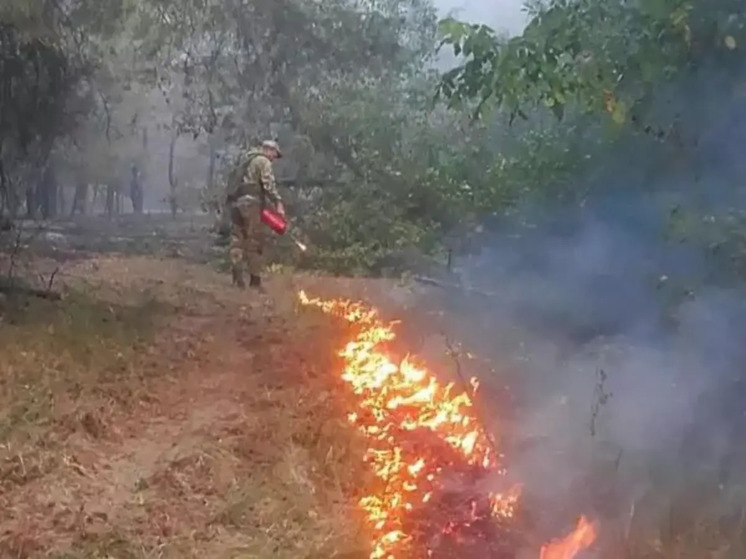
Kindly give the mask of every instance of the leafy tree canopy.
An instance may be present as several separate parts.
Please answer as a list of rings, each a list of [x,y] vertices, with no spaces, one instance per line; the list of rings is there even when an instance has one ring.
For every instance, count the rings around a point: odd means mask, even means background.
[[[438,92],[454,106],[477,101],[475,113],[479,114],[488,107],[500,106],[510,112],[511,117],[524,116],[533,107],[548,107],[561,119],[568,105],[586,112],[606,111],[618,125],[627,122],[631,111],[648,97],[654,88],[660,86],[662,78],[672,78],[707,61],[714,51],[732,52],[746,39],[744,11],[736,0],[643,0],[628,2],[613,0],[552,0],[546,3],[537,3],[531,8],[532,20],[522,35],[507,40],[499,39],[490,28],[447,19],[440,24],[445,44],[451,45],[455,53],[464,57],[465,62],[444,76]]]

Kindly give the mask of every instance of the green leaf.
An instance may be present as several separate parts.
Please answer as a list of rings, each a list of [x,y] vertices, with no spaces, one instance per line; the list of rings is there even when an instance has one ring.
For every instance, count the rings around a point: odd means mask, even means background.
[[[438,31],[440,35],[446,41],[450,43],[456,43],[461,41],[467,33],[469,28],[468,24],[459,21],[453,18],[449,17],[438,22]]]

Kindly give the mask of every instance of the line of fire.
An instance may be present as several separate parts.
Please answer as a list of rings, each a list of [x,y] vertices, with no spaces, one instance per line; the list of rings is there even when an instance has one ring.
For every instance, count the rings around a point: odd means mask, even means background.
[[[501,493],[484,491],[485,481],[495,476],[505,476],[499,453],[475,412],[473,398],[478,386],[477,379],[472,379],[467,390],[441,382],[426,368],[408,359],[396,360],[385,347],[397,337],[392,326],[383,322],[376,310],[361,303],[340,299],[311,298],[301,290],[299,297],[301,303],[348,322],[354,334],[338,353],[345,363],[341,376],[354,396],[355,408],[349,411],[348,418],[368,443],[364,459],[375,476],[358,503],[370,531],[371,543],[370,559],[437,559],[474,557],[496,559],[514,559],[518,545],[515,516],[520,509],[520,485]],[[571,559],[596,541],[597,527],[582,515],[576,529],[536,550],[539,559]]]

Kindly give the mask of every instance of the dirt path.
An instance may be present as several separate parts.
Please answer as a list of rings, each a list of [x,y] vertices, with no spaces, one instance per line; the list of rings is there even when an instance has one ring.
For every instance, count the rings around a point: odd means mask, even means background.
[[[2,491],[0,498],[0,557],[117,558],[364,557],[353,510],[359,453],[344,422],[343,404],[335,397],[332,355],[335,333],[331,326],[296,311],[290,278],[277,278],[268,288],[275,301],[260,301],[228,289],[225,276],[175,260],[109,257],[79,262],[60,275],[69,286],[95,288],[96,297],[111,304],[140,298],[172,307],[152,340],[138,349],[136,360],[123,365],[126,370],[94,400],[80,401],[68,387],[53,394],[53,413],[25,429],[38,437],[11,437],[3,450]],[[30,446],[30,441],[49,441],[49,452],[38,445]],[[32,455],[38,470],[29,476]]]

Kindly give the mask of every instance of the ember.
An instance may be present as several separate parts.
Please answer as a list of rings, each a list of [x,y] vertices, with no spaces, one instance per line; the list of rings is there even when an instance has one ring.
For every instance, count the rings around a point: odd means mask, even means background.
[[[476,378],[471,381],[472,394],[458,390],[454,384],[443,385],[430,372],[407,359],[398,362],[386,351],[385,344],[396,338],[391,326],[382,322],[375,310],[351,301],[311,299],[302,291],[299,296],[302,304],[317,307],[329,314],[343,318],[357,327],[355,336],[339,353],[346,363],[342,378],[349,384],[356,398],[357,408],[349,414],[349,420],[367,438],[368,448],[364,458],[379,480],[360,501],[373,535],[371,559],[471,557],[512,558],[519,544],[511,523],[520,494],[518,486],[502,495],[481,490],[485,480],[504,475],[495,446],[476,418],[471,397],[477,388]],[[586,533],[573,555],[559,555],[551,548],[542,550],[541,559],[569,559],[593,541]],[[574,549],[569,544],[562,549]]]

